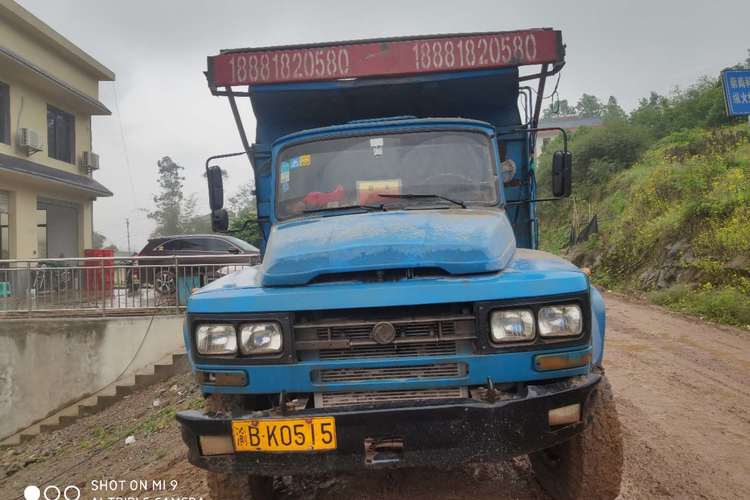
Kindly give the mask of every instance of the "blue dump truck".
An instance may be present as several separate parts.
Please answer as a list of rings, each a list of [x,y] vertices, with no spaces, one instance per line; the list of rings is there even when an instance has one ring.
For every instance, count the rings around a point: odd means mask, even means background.
[[[273,498],[273,477],[397,467],[452,466],[528,455],[538,480],[554,499],[615,499],[620,489],[623,445],[613,397],[602,367],[605,321],[604,301],[584,272],[557,256],[538,251],[539,225],[535,211],[536,197],[534,150],[546,81],[564,67],[564,48],[560,31],[546,29],[370,40],[309,45],[227,50],[208,58],[207,78],[212,94],[227,97],[255,177],[258,223],[263,236],[262,263],[209,284],[189,297],[184,336],[194,371],[206,399],[205,410],[177,413],[192,464],[207,470],[211,494],[217,499]],[[221,170],[214,164],[206,169],[214,231],[227,231]],[[556,199],[571,195],[571,154],[563,149],[552,156],[552,193]],[[248,140],[238,100],[248,96],[257,124],[254,145]]]

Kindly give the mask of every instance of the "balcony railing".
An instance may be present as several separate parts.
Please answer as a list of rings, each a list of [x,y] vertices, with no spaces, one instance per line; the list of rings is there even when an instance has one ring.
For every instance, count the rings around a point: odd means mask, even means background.
[[[224,276],[253,266],[257,257],[251,256],[226,255],[192,255],[188,256],[93,257],[23,260],[0,260],[0,318],[19,316],[132,315],[162,313],[178,313],[182,311],[194,290]]]

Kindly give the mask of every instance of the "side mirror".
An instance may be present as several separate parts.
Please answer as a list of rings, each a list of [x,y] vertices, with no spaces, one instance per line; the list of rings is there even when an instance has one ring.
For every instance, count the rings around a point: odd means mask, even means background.
[[[552,192],[554,197],[570,197],[572,189],[572,153],[568,151],[556,151],[553,156],[552,167]]]
[[[219,209],[211,211],[211,225],[213,232],[227,232],[229,225],[229,217],[227,211],[224,209]]]
[[[209,205],[213,213],[214,212],[223,208],[224,197],[223,190],[223,175],[220,167],[216,166],[207,167],[206,173],[209,195]]]

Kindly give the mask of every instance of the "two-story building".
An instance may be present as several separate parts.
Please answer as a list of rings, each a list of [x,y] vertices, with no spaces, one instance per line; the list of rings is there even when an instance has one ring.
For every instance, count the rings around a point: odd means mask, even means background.
[[[98,156],[93,152],[91,117],[97,115],[109,115],[110,111],[98,99],[100,81],[114,81],[114,73],[18,4],[10,0],[0,0],[0,259],[17,258],[77,257],[93,244],[93,202],[97,197],[112,196],[111,192],[92,177],[99,166]]]

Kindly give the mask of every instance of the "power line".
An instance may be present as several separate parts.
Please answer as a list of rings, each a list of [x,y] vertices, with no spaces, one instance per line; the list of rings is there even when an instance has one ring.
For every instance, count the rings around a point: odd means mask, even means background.
[[[132,208],[135,209],[136,205],[136,197],[132,173],[129,160],[129,155],[122,122],[122,118],[119,106],[119,100],[117,90],[117,82],[113,81],[113,86],[115,101],[115,109],[116,107],[118,121],[121,139],[128,178],[131,190],[131,194]]]

